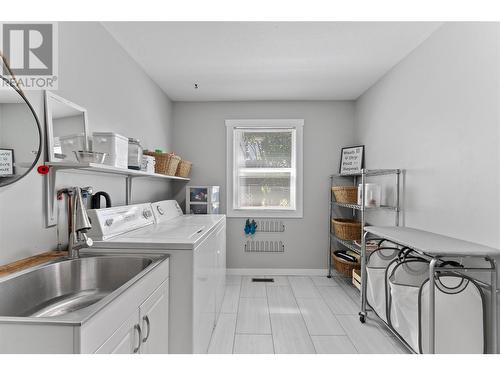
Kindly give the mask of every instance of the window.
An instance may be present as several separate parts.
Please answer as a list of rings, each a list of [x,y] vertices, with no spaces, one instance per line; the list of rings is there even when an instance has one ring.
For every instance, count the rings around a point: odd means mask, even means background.
[[[227,215],[234,217],[302,217],[302,146],[303,120],[227,120]]]

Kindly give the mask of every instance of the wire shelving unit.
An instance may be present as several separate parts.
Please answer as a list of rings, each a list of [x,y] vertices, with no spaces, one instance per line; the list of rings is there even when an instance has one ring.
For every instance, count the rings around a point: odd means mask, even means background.
[[[332,278],[332,261],[333,247],[340,245],[361,255],[361,246],[352,241],[347,241],[336,237],[331,228],[332,219],[335,217],[340,217],[340,215],[334,215],[334,211],[336,207],[350,209],[350,217],[358,219],[361,223],[361,233],[364,233],[364,229],[366,225],[366,211],[381,210],[392,211],[394,214],[394,225],[399,227],[400,223],[401,201],[400,197],[401,193],[401,176],[404,170],[398,169],[362,169],[361,174],[336,174],[330,175],[329,203],[329,230],[328,265],[328,277]],[[391,175],[395,176],[394,183],[394,201],[393,205],[382,205],[379,207],[366,207],[365,200],[365,194],[362,194],[362,200],[361,204],[353,204],[335,202],[332,190],[332,186],[349,185],[355,186],[362,185],[362,191],[365,191],[365,187],[367,182],[367,178],[378,176],[389,176]],[[362,243],[363,238],[359,238],[359,243]]]

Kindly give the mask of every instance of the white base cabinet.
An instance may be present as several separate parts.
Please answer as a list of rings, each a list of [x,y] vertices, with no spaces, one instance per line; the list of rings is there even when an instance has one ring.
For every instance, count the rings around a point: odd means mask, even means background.
[[[168,279],[144,302],[140,306],[137,311],[130,315],[127,319],[113,334],[96,352],[98,354],[164,354],[168,353]]]
[[[26,322],[12,321],[7,321],[0,323],[0,353],[5,354],[57,354],[68,353],[137,354],[167,354],[169,350],[169,258],[160,263],[146,275],[133,284],[115,299],[86,321],[82,322],[39,320]]]

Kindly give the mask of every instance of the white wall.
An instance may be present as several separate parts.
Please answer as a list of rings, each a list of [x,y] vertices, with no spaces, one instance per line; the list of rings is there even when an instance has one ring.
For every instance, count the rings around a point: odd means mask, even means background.
[[[258,238],[281,239],[286,243],[285,254],[244,253],[243,246],[245,239],[243,228],[245,219],[229,218],[227,236],[228,245],[227,260],[228,268],[292,268],[325,269],[327,265],[328,231],[328,198],[329,184],[328,175],[337,170],[339,161],[340,147],[353,143],[353,112],[354,106],[352,102],[271,102],[176,102],[173,107],[174,125],[175,152],[194,162],[191,185],[221,185],[221,210],[225,213],[226,193],[226,156],[225,119],[293,118],[304,119],[304,219],[286,219],[286,233],[270,235],[260,234]],[[184,189],[177,196],[179,201],[184,200]]]
[[[99,23],[91,22],[82,23],[59,23],[59,89],[57,94],[88,109],[89,125],[91,131],[114,131],[127,136],[141,139],[147,147],[169,149],[172,141],[171,126],[172,103],[158,87],[117,43]],[[55,248],[57,241],[56,228],[46,229],[44,225],[43,206],[43,178],[34,171],[29,176],[10,186],[0,188],[0,265],[5,263],[37,253]],[[105,190],[111,194],[114,204],[124,204],[125,191],[123,178],[119,177],[72,174],[61,174],[60,185],[91,185],[97,190]],[[169,198],[169,184],[163,181],[145,180],[135,180],[133,200],[139,202]],[[44,126],[43,96],[42,92],[26,92]]]
[[[447,23],[439,29],[382,79],[359,98],[356,104],[356,141],[366,145],[366,164],[368,168],[380,168],[399,167],[407,170],[406,181],[405,217],[406,225],[500,248],[500,209],[499,66],[499,25],[491,23]]]

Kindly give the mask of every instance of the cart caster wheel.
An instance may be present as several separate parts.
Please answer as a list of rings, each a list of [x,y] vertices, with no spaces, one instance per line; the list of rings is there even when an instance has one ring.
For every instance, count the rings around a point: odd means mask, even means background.
[[[359,318],[359,319],[361,323],[365,323],[366,321],[366,317],[364,315],[360,315]]]

